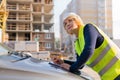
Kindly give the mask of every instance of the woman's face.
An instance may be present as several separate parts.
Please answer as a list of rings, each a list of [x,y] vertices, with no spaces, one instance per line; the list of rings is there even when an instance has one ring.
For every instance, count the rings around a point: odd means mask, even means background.
[[[74,34],[74,30],[78,28],[78,27],[75,21],[75,18],[68,18],[64,20],[63,24],[66,31],[70,34]]]

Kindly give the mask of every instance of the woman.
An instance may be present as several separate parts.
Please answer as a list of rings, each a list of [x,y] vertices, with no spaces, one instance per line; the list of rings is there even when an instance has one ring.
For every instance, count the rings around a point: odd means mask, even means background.
[[[66,16],[63,23],[64,25],[64,27],[68,34],[72,35],[74,34],[77,38],[75,42],[75,48],[77,56],[77,58],[76,62],[72,63],[66,61],[63,62],[59,65],[65,69],[69,70],[69,71],[74,73],[76,72],[86,64],[92,68],[94,70],[100,75],[102,80],[120,80],[120,51],[118,47],[103,33],[100,29],[93,24],[89,23],[85,25],[84,25],[82,20],[78,15],[74,13],[71,13]],[[56,61],[59,61],[57,60],[53,61],[58,64]]]

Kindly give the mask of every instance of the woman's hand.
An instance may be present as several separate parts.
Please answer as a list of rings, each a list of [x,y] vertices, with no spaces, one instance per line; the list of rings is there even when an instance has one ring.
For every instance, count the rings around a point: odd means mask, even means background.
[[[64,61],[58,58],[54,58],[53,61],[54,63],[60,65],[64,63]]]
[[[69,71],[70,65],[65,63],[62,63],[60,66],[66,70]]]

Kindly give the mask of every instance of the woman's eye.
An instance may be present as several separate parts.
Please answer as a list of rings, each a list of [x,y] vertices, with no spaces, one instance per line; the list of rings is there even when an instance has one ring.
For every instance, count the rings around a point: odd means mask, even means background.
[[[67,23],[64,23],[64,25],[65,27]]]
[[[71,22],[73,20],[71,19],[67,21]]]

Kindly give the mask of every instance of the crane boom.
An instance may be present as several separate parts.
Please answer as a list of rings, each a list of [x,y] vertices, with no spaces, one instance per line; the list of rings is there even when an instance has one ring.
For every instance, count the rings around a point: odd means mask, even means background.
[[[5,42],[5,38],[6,34],[5,35],[6,31],[5,33],[6,27],[6,22],[8,15],[8,11],[6,9],[6,0],[0,0],[0,32],[1,30],[0,39],[1,37],[0,42]]]

